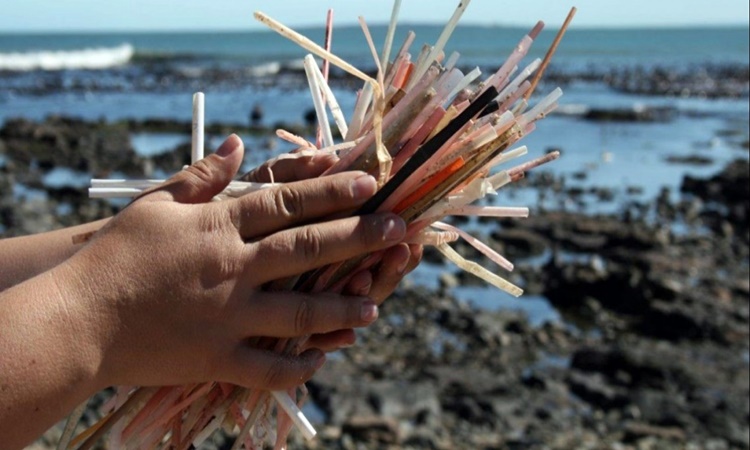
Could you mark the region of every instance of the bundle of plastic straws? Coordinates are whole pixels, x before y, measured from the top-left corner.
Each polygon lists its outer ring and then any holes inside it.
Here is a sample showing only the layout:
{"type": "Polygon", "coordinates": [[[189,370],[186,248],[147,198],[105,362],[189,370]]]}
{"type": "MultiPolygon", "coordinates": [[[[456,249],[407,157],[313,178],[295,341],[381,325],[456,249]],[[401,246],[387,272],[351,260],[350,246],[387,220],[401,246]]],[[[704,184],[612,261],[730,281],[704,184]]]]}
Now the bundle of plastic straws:
{"type": "MultiPolygon", "coordinates": [[[[513,270],[511,262],[468,233],[442,221],[447,216],[527,217],[528,208],[475,205],[478,200],[523,177],[526,171],[559,157],[556,152],[507,168],[507,163],[528,153],[525,147],[513,148],[518,141],[534,130],[537,122],[554,110],[562,93],[559,87],[532,106],[528,102],[576,8],[571,12],[543,61],[539,58],[522,67],[521,63],[544,24],[540,22],[521,40],[499,69],[482,80],[479,68],[464,73],[456,66],[459,56],[456,52],[446,57],[443,49],[470,1],[462,0],[434,45],[425,45],[415,58],[410,50],[416,34],[409,32],[399,51],[390,57],[401,0],[396,0],[382,53],[378,55],[364,20],[359,18],[378,71],[374,79],[330,52],[332,20],[329,12],[325,45],[321,46],[258,11],[255,18],[312,53],[304,57],[304,66],[318,119],[319,137],[317,145],[282,130],[276,134],[308,151],[335,152],[341,159],[323,175],[350,170],[365,170],[379,180],[379,191],[355,215],[392,211],[402,217],[408,225],[405,243],[433,245],[451,262],[515,297],[523,290],[493,272],[460,256],[448,243],[462,238],[504,270],[513,270]],[[347,120],[326,80],[330,63],[363,81],[352,116],[347,120]],[[335,143],[328,115],[329,111],[343,141],[335,143]],[[322,71],[313,55],[323,59],[322,71]]],[[[295,425],[309,439],[316,433],[299,409],[307,394],[303,385],[291,392],[269,392],[248,389],[224,383],[215,382],[190,385],[146,388],[121,387],[104,407],[107,413],[97,424],[70,440],[84,405],[71,416],[58,448],[90,449],[105,433],[109,433],[109,448],[141,449],[154,448],[185,449],[198,446],[219,428],[237,436],[233,449],[257,449],[271,442],[277,450],[285,448],[288,434],[295,425]]],[[[340,291],[354,273],[379,263],[380,254],[371,254],[302,274],[289,283],[295,290],[309,292],[340,291]]],[[[92,180],[91,197],[133,196],[161,182],[161,180],[92,180]]],[[[194,96],[193,161],[203,157],[203,94],[194,96]]],[[[240,181],[233,182],[217,199],[239,196],[269,186],[240,181]]],[[[272,343],[277,352],[297,352],[303,340],[285,340],[272,343]]]]}

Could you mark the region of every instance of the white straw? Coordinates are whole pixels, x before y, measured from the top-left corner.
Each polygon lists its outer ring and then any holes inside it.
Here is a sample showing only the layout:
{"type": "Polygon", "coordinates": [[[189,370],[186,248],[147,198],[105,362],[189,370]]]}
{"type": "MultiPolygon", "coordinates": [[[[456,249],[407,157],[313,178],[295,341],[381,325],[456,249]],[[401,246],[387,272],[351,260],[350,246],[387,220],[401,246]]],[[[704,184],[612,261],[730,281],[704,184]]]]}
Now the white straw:
{"type": "Polygon", "coordinates": [[[135,197],[141,194],[145,189],[133,188],[127,188],[124,187],[120,188],[89,188],[89,198],[130,198],[135,197]]]}
{"type": "Polygon", "coordinates": [[[348,141],[356,139],[360,133],[361,128],[364,124],[364,119],[368,108],[372,100],[373,94],[372,84],[366,82],[357,100],[355,109],[349,124],[349,129],[345,139],[348,141]]]}
{"type": "Polygon", "coordinates": [[[390,23],[387,32],[382,54],[380,63],[383,70],[387,70],[387,63],[388,65],[391,50],[398,17],[401,4],[401,0],[395,0],[393,6],[390,23]]]}
{"type": "Polygon", "coordinates": [[[549,108],[559,100],[563,93],[562,89],[558,87],[554,90],[538,103],[530,110],[522,115],[519,119],[519,124],[524,124],[531,123],[541,118],[548,112],[549,108]]]}
{"type": "Polygon", "coordinates": [[[191,164],[194,164],[198,161],[204,158],[204,131],[205,109],[205,97],[202,92],[198,92],[193,95],[192,124],[191,160],[191,164]]]}
{"type": "Polygon", "coordinates": [[[473,70],[466,75],[464,77],[454,88],[449,94],[446,98],[446,102],[444,104],[444,108],[448,109],[447,108],[448,103],[452,101],[455,96],[461,91],[467,87],[481,75],[481,70],[477,66],[473,70]]]}
{"type": "Polygon", "coordinates": [[[446,61],[444,66],[446,71],[449,71],[454,68],[460,56],[460,52],[454,51],[449,57],[446,61]]]}
{"type": "Polygon", "coordinates": [[[453,32],[460,18],[470,3],[470,0],[461,0],[459,4],[438,39],[431,51],[420,67],[417,68],[413,78],[416,80],[420,79],[432,62],[440,55],[443,50],[445,45],[453,32]]]}
{"type": "Polygon", "coordinates": [[[454,216],[465,216],[488,217],[502,217],[525,218],[529,217],[529,208],[525,207],[498,207],[474,205],[465,205],[458,208],[446,210],[446,214],[454,216]]]}
{"type": "Polygon", "coordinates": [[[317,433],[313,426],[304,415],[292,398],[285,391],[271,391],[274,398],[287,415],[289,416],[296,426],[307,440],[313,439],[317,433]]]}
{"type": "Polygon", "coordinates": [[[304,59],[304,67],[307,77],[317,117],[319,127],[322,131],[322,134],[324,147],[329,147],[333,145],[333,139],[327,114],[325,108],[320,85],[314,73],[318,69],[315,61],[312,55],[308,54],[304,59]]]}
{"type": "Polygon", "coordinates": [[[119,188],[128,187],[134,187],[141,188],[145,186],[155,186],[164,182],[166,180],[152,179],[135,180],[115,179],[91,179],[91,188],[98,188],[115,187],[119,188]]]}
{"type": "Polygon", "coordinates": [[[330,109],[336,124],[342,137],[347,136],[348,130],[347,124],[341,108],[323,75],[316,64],[312,64],[314,74],[320,87],[322,88],[325,99],[330,109]]]}
{"type": "Polygon", "coordinates": [[[521,147],[502,153],[489,162],[485,167],[488,169],[490,169],[498,165],[502,164],[518,157],[526,155],[528,152],[527,146],[521,146],[521,147]]]}
{"type": "MultiPolygon", "coordinates": [[[[92,186],[89,190],[89,198],[131,198],[139,195],[144,191],[164,183],[167,180],[113,180],[96,179],[92,180],[92,186]]],[[[229,197],[239,197],[254,192],[274,186],[274,183],[260,183],[237,181],[232,181],[222,192],[223,195],[229,197]]]]}
{"type": "Polygon", "coordinates": [[[509,84],[500,92],[496,98],[496,101],[501,104],[511,97],[519,87],[532,73],[538,69],[542,62],[541,58],[537,58],[531,63],[509,84]]]}

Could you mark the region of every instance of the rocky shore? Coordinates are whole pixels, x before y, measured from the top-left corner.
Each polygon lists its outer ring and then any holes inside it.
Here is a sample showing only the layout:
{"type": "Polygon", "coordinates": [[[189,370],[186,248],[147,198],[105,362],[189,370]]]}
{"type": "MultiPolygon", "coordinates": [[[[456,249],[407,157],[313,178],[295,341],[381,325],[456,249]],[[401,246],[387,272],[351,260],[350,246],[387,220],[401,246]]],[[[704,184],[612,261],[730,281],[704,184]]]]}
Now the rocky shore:
{"type": "MultiPolygon", "coordinates": [[[[196,61],[162,60],[157,58],[138,60],[127,66],[110,69],[103,75],[97,71],[83,70],[39,73],[37,81],[30,83],[23,72],[0,71],[0,91],[5,90],[7,94],[39,96],[62,92],[81,94],[103,92],[169,92],[234,89],[250,85],[263,88],[272,87],[284,90],[306,89],[306,78],[302,66],[295,61],[280,63],[276,70],[264,70],[265,66],[256,67],[240,65],[200,64],[196,61]]],[[[549,84],[564,86],[574,82],[587,82],[602,83],[618,92],[657,96],[711,98],[747,98],[749,91],[750,68],[745,63],[706,63],[685,68],[678,68],[668,65],[636,66],[586,69],[561,71],[552,66],[546,78],[549,84]]],[[[338,68],[332,68],[330,76],[331,86],[357,90],[361,83],[338,68]]],[[[480,67],[483,73],[493,73],[498,67],[480,67]]],[[[374,77],[376,73],[374,68],[363,68],[364,72],[374,77]]],[[[475,67],[458,67],[466,74],[475,67]]]]}
{"type": "MultiPolygon", "coordinates": [[[[684,177],[678,201],[661,196],[645,212],[626,207],[614,215],[587,215],[562,211],[535,212],[529,219],[492,224],[488,236],[491,244],[518,262],[514,281],[523,284],[528,294],[544,296],[560,313],[563,319],[535,326],[520,312],[477,310],[451,296],[451,286],[476,282],[445,264],[446,279],[441,289],[431,290],[407,284],[383,306],[380,320],[360,334],[358,345],[334,355],[310,384],[309,416],[318,421],[319,438],[308,444],[294,437],[289,448],[348,449],[372,448],[397,449],[694,449],[750,449],[749,350],[750,247],[748,159],[742,158],[710,177],[684,177]]],[[[179,152],[148,158],[136,155],[128,135],[155,124],[90,122],[53,117],[42,123],[10,119],[0,130],[0,237],[22,235],[91,220],[117,212],[119,205],[85,198],[83,187],[51,184],[49,174],[64,167],[70,176],[141,175],[151,168],[180,166],[179,152]]],[[[49,449],[60,430],[51,430],[35,447],[49,449]]],[[[226,437],[218,436],[204,448],[230,448],[226,437]]],[[[457,249],[481,262],[466,245],[457,249]]],[[[425,264],[443,264],[428,256],[425,264]]],[[[529,180],[544,185],[545,177],[529,180]]]]}

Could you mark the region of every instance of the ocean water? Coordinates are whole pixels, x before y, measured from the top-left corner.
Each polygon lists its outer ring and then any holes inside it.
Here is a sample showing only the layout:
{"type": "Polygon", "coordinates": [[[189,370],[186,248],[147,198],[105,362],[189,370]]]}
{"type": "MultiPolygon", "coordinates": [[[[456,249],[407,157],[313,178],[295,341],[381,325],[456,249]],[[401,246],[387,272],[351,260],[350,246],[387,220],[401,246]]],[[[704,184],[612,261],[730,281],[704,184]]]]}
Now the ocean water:
{"type": "MultiPolygon", "coordinates": [[[[533,158],[553,147],[562,150],[563,158],[544,168],[556,177],[565,176],[567,186],[607,188],[614,194],[604,202],[590,194],[574,205],[557,204],[555,200],[540,198],[536,189],[517,189],[501,193],[495,203],[510,206],[563,207],[592,212],[615,212],[629,201],[650,202],[665,187],[676,200],[683,175],[705,176],[717,171],[730,160],[749,156],[740,144],[748,139],[748,28],[639,29],[605,30],[572,28],[565,37],[550,69],[554,81],[564,84],[560,113],[546,118],[524,142],[533,158]],[[636,94],[613,88],[608,79],[619,74],[649,74],[658,69],[673,77],[697,78],[709,88],[726,72],[738,77],[739,89],[737,96],[712,98],[691,92],[675,96],[636,94]],[[650,123],[589,122],[579,113],[592,108],[605,109],[667,108],[674,112],[672,120],[650,123]],[[673,164],[667,160],[694,156],[709,158],[703,165],[673,164]]],[[[264,124],[300,123],[312,104],[307,88],[298,81],[302,59],[306,52],[272,32],[224,33],[133,33],[36,35],[26,34],[0,34],[0,124],[12,116],[39,119],[51,114],[63,114],[91,119],[158,118],[190,120],[192,92],[206,92],[206,122],[247,123],[250,110],[257,104],[264,109],[264,124]]],[[[497,69],[527,30],[518,28],[462,26],[457,29],[446,50],[460,52],[459,68],[480,67],[485,75],[497,69]]],[[[484,308],[497,298],[501,306],[525,310],[535,323],[559,318],[539,297],[522,305],[489,289],[469,288],[456,293],[484,308]]],[[[355,27],[337,27],[333,35],[333,52],[365,70],[375,68],[361,31],[355,27]]],[[[134,147],[143,154],[158,154],[188,139],[187,130],[184,135],[144,133],[132,136],[134,147]]],[[[260,138],[243,136],[249,149],[248,167],[289,148],[279,144],[274,151],[265,150],[273,136],[260,138]]],[[[396,35],[395,52],[409,28],[417,33],[411,54],[416,54],[423,43],[435,41],[442,27],[401,25],[396,35]]],[[[336,84],[332,87],[347,117],[352,112],[357,84],[336,84]]],[[[556,30],[543,31],[525,61],[543,56],[556,30]]],[[[49,182],[80,188],[82,174],[58,171],[49,182]]],[[[412,280],[425,285],[435,282],[434,272],[445,269],[427,267],[412,280]]],[[[316,41],[322,41],[322,27],[299,30],[316,41]]],[[[386,28],[372,26],[374,41],[382,43],[386,28]]],[[[549,82],[541,85],[539,91],[548,93],[557,85],[549,82]]],[[[224,137],[209,136],[209,144],[216,147],[224,137]]]]}

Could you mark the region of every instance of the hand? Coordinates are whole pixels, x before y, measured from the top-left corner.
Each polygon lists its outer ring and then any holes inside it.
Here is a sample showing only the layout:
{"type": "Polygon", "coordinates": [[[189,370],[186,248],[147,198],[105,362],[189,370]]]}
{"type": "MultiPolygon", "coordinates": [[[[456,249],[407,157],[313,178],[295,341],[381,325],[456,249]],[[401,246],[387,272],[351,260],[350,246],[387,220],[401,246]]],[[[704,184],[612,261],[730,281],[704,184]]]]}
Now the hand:
{"type": "Polygon", "coordinates": [[[376,192],[375,179],[361,172],[352,172],[284,185],[223,202],[205,203],[225,187],[239,168],[243,151],[241,141],[233,135],[212,155],[169,180],[165,185],[143,195],[107,224],[84,249],[63,264],[69,278],[77,280],[72,289],[87,295],[69,297],[67,308],[90,344],[87,353],[98,357],[102,384],[164,385],[213,380],[266,389],[286,388],[305,382],[324,361],[324,354],[312,348],[297,356],[286,356],[247,345],[250,337],[295,337],[363,326],[377,318],[377,306],[372,300],[328,294],[314,295],[260,291],[264,283],[398,244],[405,234],[404,222],[392,213],[343,219],[311,225],[299,225],[355,208],[376,192]]]}
{"type": "MultiPolygon", "coordinates": [[[[352,278],[344,290],[345,295],[366,296],[374,301],[378,305],[382,304],[392,293],[406,274],[410,273],[421,262],[423,247],[419,245],[398,244],[386,251],[381,261],[374,269],[361,271],[352,278]]],[[[305,343],[305,349],[315,348],[330,352],[354,345],[356,341],[356,335],[354,330],[350,328],[321,334],[312,335],[305,343]]]]}
{"type": "MultiPolygon", "coordinates": [[[[371,270],[364,270],[354,275],[344,290],[345,295],[367,296],[380,305],[389,297],[406,274],[410,273],[421,261],[423,249],[420,245],[399,244],[387,250],[379,264],[371,270]]],[[[307,151],[296,151],[279,158],[270,160],[242,176],[243,181],[264,182],[271,182],[273,172],[273,182],[289,182],[313,178],[318,176],[338,161],[336,155],[307,151]]],[[[306,342],[304,349],[317,348],[328,352],[351,346],[356,342],[356,336],[353,329],[343,329],[328,333],[312,335],[306,342]]]]}

